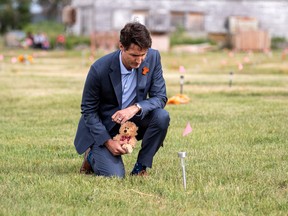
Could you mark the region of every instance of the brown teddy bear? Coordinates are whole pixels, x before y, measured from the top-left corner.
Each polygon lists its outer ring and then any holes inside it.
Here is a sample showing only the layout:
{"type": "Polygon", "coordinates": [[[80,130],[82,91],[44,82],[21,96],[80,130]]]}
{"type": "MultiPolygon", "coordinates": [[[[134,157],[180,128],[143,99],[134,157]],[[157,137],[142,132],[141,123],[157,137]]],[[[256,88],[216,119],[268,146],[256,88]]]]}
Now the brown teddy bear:
{"type": "Polygon", "coordinates": [[[126,142],[122,147],[127,150],[127,153],[132,153],[133,149],[134,148],[135,148],[137,141],[136,137],[138,128],[135,123],[128,121],[124,123],[123,123],[120,128],[119,130],[119,134],[117,134],[114,138],[113,136],[113,140],[118,141],[126,141],[126,142]]]}

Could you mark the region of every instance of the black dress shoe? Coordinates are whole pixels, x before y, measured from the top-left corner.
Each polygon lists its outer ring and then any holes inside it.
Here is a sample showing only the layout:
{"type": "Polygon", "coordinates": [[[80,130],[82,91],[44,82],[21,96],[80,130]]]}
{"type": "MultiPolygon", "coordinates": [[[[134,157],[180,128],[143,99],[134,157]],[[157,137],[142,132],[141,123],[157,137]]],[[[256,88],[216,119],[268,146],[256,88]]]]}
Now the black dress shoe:
{"type": "Polygon", "coordinates": [[[82,165],[80,169],[80,173],[83,174],[92,174],[93,172],[93,170],[87,159],[88,155],[90,151],[90,148],[88,148],[85,152],[84,157],[84,161],[83,159],[82,165]]]}
{"type": "Polygon", "coordinates": [[[130,174],[130,175],[137,176],[148,176],[148,174],[146,170],[146,166],[144,166],[140,163],[137,162],[134,167],[131,173],[130,174]]]}

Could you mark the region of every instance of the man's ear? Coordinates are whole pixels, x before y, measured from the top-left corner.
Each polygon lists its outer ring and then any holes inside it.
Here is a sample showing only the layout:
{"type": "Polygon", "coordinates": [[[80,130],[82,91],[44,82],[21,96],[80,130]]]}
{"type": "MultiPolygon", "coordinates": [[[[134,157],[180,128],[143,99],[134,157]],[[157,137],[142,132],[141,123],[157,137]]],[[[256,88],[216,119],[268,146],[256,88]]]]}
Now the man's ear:
{"type": "Polygon", "coordinates": [[[124,47],[120,41],[119,43],[119,49],[122,51],[124,51],[124,47]]]}

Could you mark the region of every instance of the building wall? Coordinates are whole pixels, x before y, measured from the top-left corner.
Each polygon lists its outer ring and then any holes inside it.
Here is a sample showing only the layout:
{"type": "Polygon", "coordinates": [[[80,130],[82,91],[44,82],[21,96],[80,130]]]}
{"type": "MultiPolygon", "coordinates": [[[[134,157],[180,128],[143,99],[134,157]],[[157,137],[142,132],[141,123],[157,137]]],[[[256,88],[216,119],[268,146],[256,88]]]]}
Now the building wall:
{"type": "MultiPolygon", "coordinates": [[[[211,33],[224,33],[228,31],[226,25],[229,16],[244,16],[257,18],[259,21],[259,29],[266,30],[273,36],[284,37],[288,38],[288,1],[284,0],[72,0],[72,5],[77,8],[77,19],[76,24],[72,27],[72,31],[76,34],[88,34],[94,31],[118,31],[127,22],[132,20],[133,14],[136,11],[142,11],[141,13],[146,13],[145,22],[156,13],[168,14],[167,16],[163,16],[163,22],[166,21],[171,25],[171,15],[172,11],[187,13],[198,13],[204,15],[204,31],[211,33]],[[82,26],[86,24],[86,28],[82,26]]],[[[167,32],[174,30],[171,28],[167,28],[167,32]]]]}
{"type": "Polygon", "coordinates": [[[267,31],[273,36],[279,36],[288,38],[288,1],[282,1],[254,0],[238,1],[234,0],[230,1],[220,1],[212,0],[206,2],[209,4],[202,2],[200,7],[205,8],[206,14],[206,21],[205,25],[206,31],[211,32],[226,32],[225,24],[229,16],[244,16],[257,18],[259,21],[259,28],[267,31]]]}

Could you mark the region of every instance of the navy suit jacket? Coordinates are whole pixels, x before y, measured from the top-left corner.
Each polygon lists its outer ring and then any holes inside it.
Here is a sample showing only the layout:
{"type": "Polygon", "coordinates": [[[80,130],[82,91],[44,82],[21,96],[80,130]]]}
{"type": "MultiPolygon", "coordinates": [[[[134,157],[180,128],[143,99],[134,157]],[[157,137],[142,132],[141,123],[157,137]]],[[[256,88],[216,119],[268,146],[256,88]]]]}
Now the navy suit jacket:
{"type": "MultiPolygon", "coordinates": [[[[81,106],[81,116],[75,138],[74,143],[76,149],[79,154],[84,153],[92,144],[103,145],[107,140],[111,138],[109,131],[114,127],[116,123],[112,121],[111,116],[117,111],[121,109],[122,101],[122,93],[121,74],[119,57],[120,49],[99,59],[94,63],[91,66],[87,76],[83,92],[81,106]]],[[[146,57],[138,69],[136,69],[137,76],[136,95],[136,102],[142,107],[141,118],[143,118],[152,110],[165,107],[167,101],[165,81],[163,77],[163,74],[160,55],[158,51],[153,49],[149,49],[146,57]],[[145,76],[142,72],[144,67],[149,68],[149,71],[145,76]]]]}

